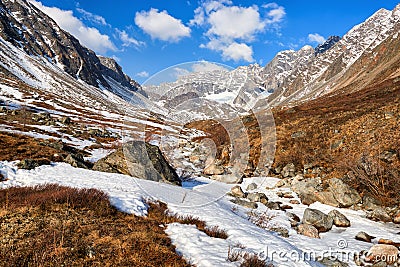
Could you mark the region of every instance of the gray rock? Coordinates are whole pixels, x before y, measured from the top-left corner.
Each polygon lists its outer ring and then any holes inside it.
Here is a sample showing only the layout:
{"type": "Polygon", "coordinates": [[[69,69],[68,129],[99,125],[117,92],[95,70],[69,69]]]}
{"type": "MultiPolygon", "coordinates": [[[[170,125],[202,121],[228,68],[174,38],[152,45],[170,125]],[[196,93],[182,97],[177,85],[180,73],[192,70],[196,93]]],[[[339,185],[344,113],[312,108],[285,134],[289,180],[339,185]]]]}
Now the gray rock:
{"type": "Polygon", "coordinates": [[[339,207],[340,205],[338,201],[335,198],[332,192],[328,191],[324,191],[320,192],[316,192],[314,193],[314,197],[315,201],[317,201],[321,203],[335,207],[339,207]]]}
{"type": "Polygon", "coordinates": [[[289,232],[286,228],[280,227],[270,227],[272,228],[267,228],[271,231],[276,232],[281,236],[287,238],[289,237],[289,232]]]}
{"type": "Polygon", "coordinates": [[[338,227],[349,227],[351,224],[347,217],[338,211],[337,210],[333,210],[329,212],[328,215],[329,216],[333,218],[333,224],[338,227]]]}
{"type": "Polygon", "coordinates": [[[263,199],[267,201],[268,201],[268,199],[264,193],[250,193],[247,195],[247,199],[252,202],[261,202],[262,198],[263,199]]]}
{"type": "Polygon", "coordinates": [[[366,210],[371,211],[378,208],[382,206],[382,203],[371,196],[367,195],[365,195],[362,200],[363,208],[366,210]]]}
{"type": "Polygon", "coordinates": [[[272,210],[280,210],[281,208],[279,203],[275,202],[271,202],[273,201],[269,202],[266,204],[265,205],[266,207],[272,210]]]}
{"type": "Polygon", "coordinates": [[[238,197],[240,198],[244,198],[246,196],[242,189],[239,185],[232,187],[230,192],[232,196],[238,197]]]}
{"type": "Polygon", "coordinates": [[[64,163],[65,162],[69,164],[73,167],[79,168],[88,169],[88,166],[85,161],[82,155],[80,154],[68,154],[68,156],[64,159],[64,163]]]}
{"type": "Polygon", "coordinates": [[[295,214],[290,212],[286,212],[286,214],[288,217],[292,227],[293,227],[297,226],[300,221],[300,218],[295,214]]]}
{"type": "Polygon", "coordinates": [[[258,184],[252,183],[248,185],[246,190],[249,191],[256,189],[257,189],[258,186],[256,185],[258,184]]]}
{"type": "Polygon", "coordinates": [[[318,210],[314,209],[307,208],[304,212],[302,222],[313,226],[320,232],[326,232],[330,230],[332,228],[333,224],[333,218],[318,210]]]}
{"type": "Polygon", "coordinates": [[[372,239],[376,238],[375,237],[370,235],[365,232],[362,231],[358,233],[357,234],[355,237],[356,240],[362,241],[366,242],[371,243],[372,239]]]}
{"type": "Polygon", "coordinates": [[[342,262],[337,259],[334,259],[329,257],[325,257],[322,259],[317,261],[327,267],[348,267],[349,265],[349,264],[342,262]]]}
{"type": "Polygon", "coordinates": [[[50,161],[47,159],[22,159],[17,165],[19,168],[24,169],[30,170],[33,169],[42,165],[50,165],[50,161]]]}
{"type": "Polygon", "coordinates": [[[360,202],[361,201],[361,197],[356,190],[352,188],[348,185],[344,183],[341,179],[333,178],[329,180],[328,181],[329,185],[329,189],[333,194],[338,203],[339,203],[340,207],[349,207],[360,202]]]}
{"type": "Polygon", "coordinates": [[[284,167],[283,168],[281,172],[281,174],[284,178],[289,177],[294,177],[296,175],[296,171],[295,166],[293,163],[290,163],[288,164],[284,167]]]}
{"type": "Polygon", "coordinates": [[[238,205],[248,208],[253,209],[257,209],[258,206],[257,203],[251,202],[247,200],[235,198],[236,199],[230,200],[230,201],[238,205]]]}
{"type": "Polygon", "coordinates": [[[226,174],[224,175],[214,175],[210,176],[210,179],[221,182],[229,184],[237,184],[242,182],[242,177],[237,175],[231,174],[226,174]]]}
{"type": "Polygon", "coordinates": [[[320,238],[319,233],[316,227],[313,226],[308,224],[300,224],[297,228],[297,232],[302,235],[313,238],[320,238]]]}
{"type": "Polygon", "coordinates": [[[291,187],[292,191],[293,191],[298,194],[306,193],[309,194],[311,193],[312,194],[317,191],[320,191],[321,187],[321,179],[319,178],[307,178],[309,179],[299,180],[293,181],[291,187]]]}
{"type": "Polygon", "coordinates": [[[158,147],[141,141],[133,141],[125,144],[116,151],[104,158],[96,162],[93,167],[93,170],[130,175],[137,178],[169,183],[177,185],[181,185],[181,181],[175,171],[166,160],[158,147]]]}
{"type": "Polygon", "coordinates": [[[282,179],[278,181],[275,185],[275,187],[279,188],[282,187],[290,187],[291,185],[291,183],[289,179],[287,178],[283,179],[282,179]]]}
{"type": "Polygon", "coordinates": [[[367,214],[367,218],[368,218],[375,221],[390,222],[392,221],[392,219],[391,217],[385,209],[381,207],[379,207],[375,209],[367,214]]]}

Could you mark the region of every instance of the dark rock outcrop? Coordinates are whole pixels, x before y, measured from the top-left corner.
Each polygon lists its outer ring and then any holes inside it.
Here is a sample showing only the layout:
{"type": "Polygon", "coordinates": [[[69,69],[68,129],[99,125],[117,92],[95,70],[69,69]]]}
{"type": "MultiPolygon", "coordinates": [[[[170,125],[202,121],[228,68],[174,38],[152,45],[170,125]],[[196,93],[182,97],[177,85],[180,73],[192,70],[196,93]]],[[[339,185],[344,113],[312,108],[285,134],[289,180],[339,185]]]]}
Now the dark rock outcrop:
{"type": "Polygon", "coordinates": [[[339,42],[341,38],[338,36],[331,36],[322,44],[318,45],[315,49],[315,55],[321,54],[325,52],[331,48],[338,42],[339,42]]]}
{"type": "Polygon", "coordinates": [[[166,160],[158,147],[141,141],[133,141],[125,144],[115,152],[96,162],[93,167],[93,170],[106,172],[126,174],[137,178],[180,185],[181,185],[181,181],[175,171],[166,160]]]}

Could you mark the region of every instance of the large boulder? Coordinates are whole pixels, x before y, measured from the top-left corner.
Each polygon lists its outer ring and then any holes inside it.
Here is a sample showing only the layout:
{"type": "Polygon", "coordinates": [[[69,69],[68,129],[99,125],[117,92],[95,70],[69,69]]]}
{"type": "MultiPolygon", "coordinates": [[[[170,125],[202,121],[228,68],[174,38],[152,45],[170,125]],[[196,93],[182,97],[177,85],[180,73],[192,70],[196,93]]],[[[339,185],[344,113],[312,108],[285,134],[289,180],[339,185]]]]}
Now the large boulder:
{"type": "Polygon", "coordinates": [[[181,181],[175,171],[166,160],[158,147],[141,141],[132,141],[125,144],[113,153],[95,163],[92,170],[107,172],[126,174],[137,178],[169,183],[179,185],[181,185],[181,181]]]}
{"type": "Polygon", "coordinates": [[[331,178],[333,179],[328,180],[329,185],[329,189],[333,194],[338,203],[339,203],[340,207],[349,207],[362,201],[361,197],[356,190],[352,188],[341,180],[342,179],[335,178],[331,178]]]}
{"type": "Polygon", "coordinates": [[[392,220],[391,216],[388,213],[385,208],[381,207],[379,207],[368,213],[367,214],[367,218],[368,218],[375,221],[387,222],[391,222],[392,220]]]}
{"type": "Polygon", "coordinates": [[[333,224],[333,218],[322,212],[318,210],[314,209],[307,208],[304,212],[302,222],[313,226],[320,232],[326,232],[330,230],[332,228],[333,224]]]}

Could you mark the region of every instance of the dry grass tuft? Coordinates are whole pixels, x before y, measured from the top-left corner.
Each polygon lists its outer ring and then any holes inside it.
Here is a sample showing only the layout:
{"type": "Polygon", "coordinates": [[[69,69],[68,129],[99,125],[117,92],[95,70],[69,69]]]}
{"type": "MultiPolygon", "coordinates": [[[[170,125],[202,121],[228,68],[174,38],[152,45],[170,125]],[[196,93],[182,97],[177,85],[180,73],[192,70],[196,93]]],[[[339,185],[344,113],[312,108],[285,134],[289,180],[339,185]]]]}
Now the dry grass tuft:
{"type": "Polygon", "coordinates": [[[198,229],[206,234],[211,237],[225,239],[229,238],[225,230],[221,229],[217,226],[207,227],[205,222],[193,216],[189,215],[179,215],[168,213],[167,204],[160,202],[153,202],[149,203],[151,212],[148,217],[153,217],[162,218],[163,223],[167,224],[177,222],[177,223],[195,225],[198,229]]]}
{"type": "Polygon", "coordinates": [[[190,266],[182,257],[176,254],[175,248],[161,226],[164,216],[158,217],[156,212],[149,208],[149,217],[138,217],[120,212],[110,205],[107,197],[103,192],[93,189],[77,189],[53,185],[44,185],[44,186],[13,188],[0,191],[0,230],[2,234],[0,238],[0,266],[190,266]]]}

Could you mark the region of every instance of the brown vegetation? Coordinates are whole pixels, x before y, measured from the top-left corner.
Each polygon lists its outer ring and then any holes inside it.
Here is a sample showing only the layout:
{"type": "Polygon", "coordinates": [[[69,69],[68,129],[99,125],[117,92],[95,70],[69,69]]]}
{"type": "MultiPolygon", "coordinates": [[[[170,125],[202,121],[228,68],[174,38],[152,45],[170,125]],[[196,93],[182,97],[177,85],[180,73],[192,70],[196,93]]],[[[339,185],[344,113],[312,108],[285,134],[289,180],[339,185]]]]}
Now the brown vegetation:
{"type": "Polygon", "coordinates": [[[176,222],[194,224],[201,230],[206,231],[211,236],[227,238],[226,233],[218,228],[207,228],[204,222],[190,216],[178,217],[168,214],[165,203],[149,203],[148,217],[140,217],[120,212],[110,205],[107,194],[94,189],[78,189],[49,184],[40,186],[15,188],[0,190],[0,227],[2,234],[0,240],[0,266],[190,266],[182,257],[176,254],[175,248],[164,231],[164,227],[167,223],[176,222]]]}
{"type": "MultiPolygon", "coordinates": [[[[367,152],[371,158],[377,159],[380,165],[384,165],[386,184],[384,189],[382,182],[378,192],[387,200],[400,199],[399,190],[386,185],[388,184],[395,185],[398,177],[396,173],[390,170],[400,170],[400,79],[391,79],[371,87],[355,92],[324,96],[292,108],[274,108],[273,112],[275,119],[277,140],[274,167],[283,166],[289,163],[294,163],[298,172],[302,173],[305,164],[324,168],[322,173],[310,173],[305,175],[312,177],[319,174],[326,179],[333,177],[343,177],[350,171],[354,171],[357,178],[359,189],[369,191],[373,189],[369,186],[363,184],[359,181],[372,182],[373,176],[365,180],[366,175],[357,171],[357,164],[367,152]],[[395,151],[394,156],[391,162],[385,162],[379,155],[388,151],[395,151]],[[343,168],[345,162],[353,165],[343,168]],[[382,193],[394,189],[393,193],[382,193]]],[[[258,161],[260,146],[260,138],[256,131],[257,123],[252,116],[241,118],[245,123],[250,142],[250,160],[254,163],[258,161]]],[[[214,140],[220,140],[225,130],[209,121],[191,122],[187,127],[196,128],[204,131],[214,140]]],[[[220,149],[229,144],[230,140],[224,138],[221,143],[220,149]]],[[[257,165],[249,164],[250,168],[257,165]]]]}
{"type": "Polygon", "coordinates": [[[175,253],[175,249],[168,237],[160,226],[161,222],[153,216],[150,218],[138,217],[120,212],[111,206],[106,195],[99,191],[92,189],[77,189],[62,187],[54,185],[48,185],[31,188],[13,188],[0,191],[1,214],[0,218],[2,235],[0,245],[0,266],[7,266],[130,266],[190,266],[182,258],[175,253]]]}

